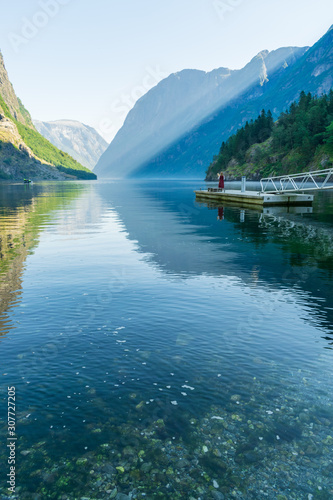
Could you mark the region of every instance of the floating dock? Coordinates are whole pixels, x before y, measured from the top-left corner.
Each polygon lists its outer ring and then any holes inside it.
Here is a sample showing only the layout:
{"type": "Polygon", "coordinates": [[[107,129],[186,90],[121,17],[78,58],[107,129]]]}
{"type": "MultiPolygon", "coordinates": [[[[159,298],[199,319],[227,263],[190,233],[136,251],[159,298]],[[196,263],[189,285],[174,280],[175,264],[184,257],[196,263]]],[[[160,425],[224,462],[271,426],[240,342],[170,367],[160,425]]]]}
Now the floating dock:
{"type": "Polygon", "coordinates": [[[252,191],[227,190],[223,191],[213,188],[209,188],[206,190],[196,190],[195,193],[198,201],[214,201],[222,204],[226,202],[236,203],[241,206],[255,206],[259,207],[276,206],[311,206],[315,196],[301,193],[280,193],[276,194],[252,191]]]}

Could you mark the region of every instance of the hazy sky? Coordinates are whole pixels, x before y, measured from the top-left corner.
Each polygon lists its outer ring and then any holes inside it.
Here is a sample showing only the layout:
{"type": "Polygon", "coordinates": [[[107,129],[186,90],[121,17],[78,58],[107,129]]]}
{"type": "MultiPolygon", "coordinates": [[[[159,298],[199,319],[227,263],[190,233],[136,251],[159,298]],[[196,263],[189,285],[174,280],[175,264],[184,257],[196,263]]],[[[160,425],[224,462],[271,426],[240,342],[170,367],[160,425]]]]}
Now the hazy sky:
{"type": "Polygon", "coordinates": [[[67,0],[13,0],[1,3],[0,45],[11,80],[17,93],[34,118],[42,120],[74,119],[95,127],[107,140],[112,138],[137,98],[168,74],[187,68],[194,68],[207,71],[223,66],[234,69],[242,67],[262,49],[272,50],[284,46],[299,46],[312,45],[325,33],[333,22],[333,0],[67,0]]]}

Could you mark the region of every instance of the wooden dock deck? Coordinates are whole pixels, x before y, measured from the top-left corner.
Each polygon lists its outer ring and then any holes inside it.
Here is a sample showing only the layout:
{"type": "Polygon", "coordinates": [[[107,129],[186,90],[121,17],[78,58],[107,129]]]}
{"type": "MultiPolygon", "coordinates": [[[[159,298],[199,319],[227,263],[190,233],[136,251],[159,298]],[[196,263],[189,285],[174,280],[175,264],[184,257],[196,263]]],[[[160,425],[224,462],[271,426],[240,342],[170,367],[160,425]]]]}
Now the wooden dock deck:
{"type": "Polygon", "coordinates": [[[314,195],[296,193],[274,194],[253,191],[227,190],[223,191],[212,188],[202,190],[198,190],[194,191],[198,201],[212,201],[220,203],[229,202],[236,203],[242,206],[257,206],[261,207],[265,206],[309,206],[313,203],[314,195]]]}

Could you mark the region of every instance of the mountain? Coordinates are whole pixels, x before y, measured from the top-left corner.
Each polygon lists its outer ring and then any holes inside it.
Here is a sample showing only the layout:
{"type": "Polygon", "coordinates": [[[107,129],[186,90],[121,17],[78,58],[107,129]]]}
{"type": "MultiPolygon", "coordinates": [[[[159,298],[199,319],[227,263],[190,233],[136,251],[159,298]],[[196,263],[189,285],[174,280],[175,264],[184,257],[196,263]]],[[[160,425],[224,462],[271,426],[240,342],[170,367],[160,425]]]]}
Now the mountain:
{"type": "Polygon", "coordinates": [[[21,180],[26,177],[33,179],[48,180],[81,179],[96,179],[96,175],[76,161],[72,157],[58,149],[37,132],[34,126],[30,115],[16,95],[12,85],[9,80],[1,51],[0,53],[0,178],[7,179],[21,180]]]}
{"type": "Polygon", "coordinates": [[[108,144],[97,132],[94,128],[73,120],[60,120],[48,122],[33,120],[33,123],[39,133],[45,137],[50,142],[59,149],[69,154],[80,163],[92,170],[108,146],[108,144]]]}
{"type": "Polygon", "coordinates": [[[154,158],[169,145],[173,143],[186,133],[195,127],[207,117],[223,106],[227,105],[250,88],[257,84],[263,88],[276,72],[284,72],[289,65],[294,65],[307,49],[288,47],[271,52],[265,51],[261,52],[249,63],[243,68],[239,70],[230,70],[226,68],[220,68],[207,73],[199,70],[185,70],[171,75],[162,81],[138,101],[128,115],[122,127],[106,151],[101,157],[95,168],[95,172],[104,177],[123,177],[131,174],[139,169],[143,165],[154,158]]]}
{"type": "Polygon", "coordinates": [[[148,161],[133,173],[138,176],[156,177],[165,175],[172,176],[192,177],[203,176],[213,158],[219,151],[222,142],[226,140],[248,121],[257,117],[262,109],[271,110],[275,119],[283,111],[298,99],[301,91],[309,92],[319,95],[326,93],[333,87],[333,25],[325,35],[296,61],[285,68],[280,68],[268,81],[254,85],[241,95],[212,114],[186,134],[181,137],[170,146],[165,148],[163,152],[148,161]]]}
{"type": "Polygon", "coordinates": [[[244,175],[250,179],[257,180],[263,177],[296,173],[301,171],[316,170],[322,168],[331,168],[333,164],[333,90],[321,97],[313,96],[309,93],[301,92],[299,102],[291,105],[287,112],[282,113],[274,124],[271,112],[263,110],[256,120],[248,122],[226,141],[222,143],[219,154],[215,157],[207,172],[206,180],[216,180],[218,172],[223,171],[228,179],[236,179],[244,175]]]}

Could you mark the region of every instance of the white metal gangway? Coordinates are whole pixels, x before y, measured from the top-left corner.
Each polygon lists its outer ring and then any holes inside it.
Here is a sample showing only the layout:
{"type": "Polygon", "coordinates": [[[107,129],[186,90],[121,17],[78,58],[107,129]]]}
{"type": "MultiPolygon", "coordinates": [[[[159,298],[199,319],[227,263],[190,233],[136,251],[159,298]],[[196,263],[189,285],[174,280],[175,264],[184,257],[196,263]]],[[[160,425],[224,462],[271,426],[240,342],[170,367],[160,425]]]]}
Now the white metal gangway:
{"type": "Polygon", "coordinates": [[[333,166],[332,168],[295,174],[263,178],[260,181],[262,193],[273,194],[279,194],[291,192],[299,192],[329,189],[333,189],[333,166]]]}

